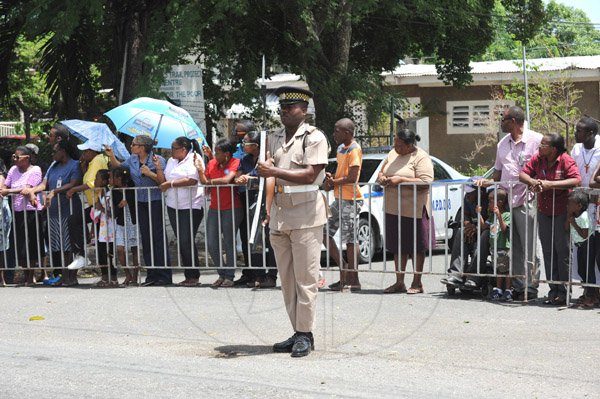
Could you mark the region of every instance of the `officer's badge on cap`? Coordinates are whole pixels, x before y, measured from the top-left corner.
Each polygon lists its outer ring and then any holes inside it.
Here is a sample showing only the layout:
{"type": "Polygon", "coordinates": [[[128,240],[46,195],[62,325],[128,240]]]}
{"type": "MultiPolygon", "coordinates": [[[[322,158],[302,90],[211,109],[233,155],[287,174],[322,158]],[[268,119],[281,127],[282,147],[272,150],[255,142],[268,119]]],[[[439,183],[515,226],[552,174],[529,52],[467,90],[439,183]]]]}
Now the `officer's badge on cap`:
{"type": "Polygon", "coordinates": [[[278,96],[280,104],[293,104],[301,102],[307,102],[315,95],[309,90],[298,88],[296,87],[284,86],[276,89],[274,94],[278,96]]]}

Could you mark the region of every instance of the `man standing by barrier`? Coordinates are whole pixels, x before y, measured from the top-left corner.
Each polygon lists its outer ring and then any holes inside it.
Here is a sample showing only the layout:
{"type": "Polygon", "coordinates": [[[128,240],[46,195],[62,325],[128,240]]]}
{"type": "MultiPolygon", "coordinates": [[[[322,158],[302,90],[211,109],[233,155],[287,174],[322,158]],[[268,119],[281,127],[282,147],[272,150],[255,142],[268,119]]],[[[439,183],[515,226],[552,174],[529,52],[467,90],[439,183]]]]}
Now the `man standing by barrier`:
{"type": "Polygon", "coordinates": [[[537,151],[543,136],[524,127],[525,116],[522,108],[514,105],[504,111],[501,123],[501,129],[507,135],[498,142],[493,176],[491,180],[480,180],[477,184],[486,186],[499,181],[499,185],[509,194],[511,206],[512,234],[511,240],[512,248],[512,275],[523,275],[527,273],[528,281],[520,277],[512,279],[515,292],[515,299],[523,299],[526,288],[530,299],[537,298],[537,292],[539,273],[539,259],[536,253],[536,241],[534,241],[534,217],[537,211],[533,193],[527,192],[527,186],[519,182],[519,175],[523,167],[537,151]]]}
{"type": "Polygon", "coordinates": [[[275,179],[275,196],[271,209],[267,209],[267,218],[271,230],[270,237],[281,279],[281,285],[287,312],[295,332],[293,336],[273,346],[274,352],[291,352],[292,357],[306,356],[315,348],[312,332],[315,321],[323,227],[327,220],[327,205],[319,187],[325,178],[325,167],[328,161],[328,146],[327,139],[321,131],[305,122],[309,100],[313,95],[311,91],[290,87],[280,87],[274,93],[279,96],[281,120],[284,128],[278,130],[269,136],[267,162],[258,162],[258,172],[263,177],[275,179]]]}
{"type": "Polygon", "coordinates": [[[339,291],[346,289],[357,292],[361,287],[358,275],[356,271],[358,264],[358,247],[355,243],[356,234],[355,227],[358,220],[358,215],[363,203],[363,196],[357,184],[362,164],[362,150],[360,146],[354,139],[354,122],[346,117],[337,121],[334,127],[334,139],[339,146],[336,153],[337,165],[335,176],[330,173],[326,173],[326,179],[324,185],[325,190],[334,190],[335,200],[331,206],[332,214],[329,222],[327,234],[330,254],[340,268],[340,281],[329,285],[330,290],[339,291]],[[346,243],[347,262],[344,261],[342,254],[333,237],[339,229],[341,243],[346,243]]]}

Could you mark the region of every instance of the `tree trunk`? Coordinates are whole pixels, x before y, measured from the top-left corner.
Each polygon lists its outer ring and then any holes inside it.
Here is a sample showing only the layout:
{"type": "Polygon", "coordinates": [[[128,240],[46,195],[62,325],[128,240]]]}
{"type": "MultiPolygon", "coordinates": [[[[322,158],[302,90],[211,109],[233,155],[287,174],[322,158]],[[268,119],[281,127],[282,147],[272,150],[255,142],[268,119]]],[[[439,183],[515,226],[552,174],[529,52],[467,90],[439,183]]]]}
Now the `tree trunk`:
{"type": "MultiPolygon", "coordinates": [[[[336,121],[345,116],[345,107],[350,91],[346,80],[347,76],[352,30],[351,20],[352,6],[348,0],[340,2],[336,13],[339,22],[335,29],[321,34],[318,39],[324,57],[316,57],[317,65],[313,68],[306,68],[307,72],[306,76],[308,85],[315,93],[314,100],[317,126],[326,133],[334,150],[333,133],[333,128],[336,121]],[[328,74],[317,73],[324,70],[329,70],[328,74]]],[[[316,20],[312,25],[317,26],[321,25],[318,20],[319,16],[315,15],[316,20]]]]}
{"type": "Polygon", "coordinates": [[[31,126],[32,114],[30,109],[23,102],[20,97],[15,98],[15,102],[18,107],[21,111],[23,115],[24,125],[25,138],[27,143],[29,143],[31,139],[31,126]]]}
{"type": "Polygon", "coordinates": [[[141,81],[143,76],[143,65],[144,53],[147,42],[147,32],[149,8],[144,0],[138,0],[134,1],[129,1],[127,5],[127,17],[125,21],[125,41],[127,48],[127,59],[125,65],[125,80],[123,90],[123,103],[127,102],[135,98],[141,81]]]}

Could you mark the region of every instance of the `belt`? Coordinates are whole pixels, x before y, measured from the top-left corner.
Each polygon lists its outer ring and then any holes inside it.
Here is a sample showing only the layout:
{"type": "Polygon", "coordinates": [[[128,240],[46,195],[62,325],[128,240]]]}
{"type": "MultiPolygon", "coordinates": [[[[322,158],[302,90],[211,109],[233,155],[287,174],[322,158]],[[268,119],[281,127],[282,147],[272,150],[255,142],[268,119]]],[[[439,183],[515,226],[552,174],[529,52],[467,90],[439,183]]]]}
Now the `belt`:
{"type": "Polygon", "coordinates": [[[276,185],[276,193],[280,193],[278,194],[284,193],[288,194],[293,193],[298,193],[311,192],[319,190],[319,186],[317,185],[302,185],[292,186],[276,185]]]}

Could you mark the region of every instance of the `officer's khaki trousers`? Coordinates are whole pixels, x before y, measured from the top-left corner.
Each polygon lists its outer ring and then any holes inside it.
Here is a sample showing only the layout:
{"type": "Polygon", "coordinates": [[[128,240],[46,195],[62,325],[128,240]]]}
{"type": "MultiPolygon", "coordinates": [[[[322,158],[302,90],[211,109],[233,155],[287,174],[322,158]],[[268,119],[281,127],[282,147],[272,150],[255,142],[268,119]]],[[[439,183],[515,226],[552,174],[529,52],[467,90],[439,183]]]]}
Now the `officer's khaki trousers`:
{"type": "Polygon", "coordinates": [[[287,312],[295,332],[311,332],[314,326],[316,311],[316,299],[318,291],[318,282],[320,266],[321,247],[323,239],[323,225],[304,229],[279,231],[271,230],[270,235],[271,244],[274,250],[281,281],[281,287],[287,312]]]}

